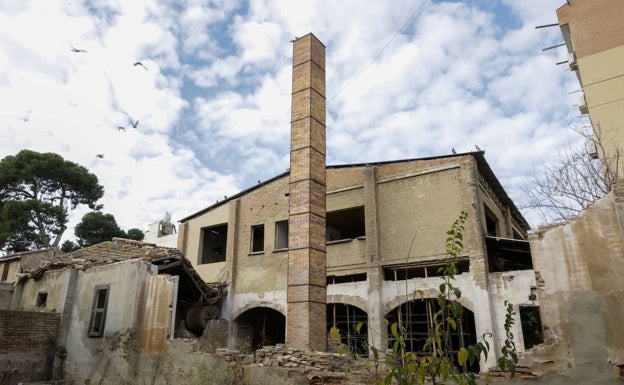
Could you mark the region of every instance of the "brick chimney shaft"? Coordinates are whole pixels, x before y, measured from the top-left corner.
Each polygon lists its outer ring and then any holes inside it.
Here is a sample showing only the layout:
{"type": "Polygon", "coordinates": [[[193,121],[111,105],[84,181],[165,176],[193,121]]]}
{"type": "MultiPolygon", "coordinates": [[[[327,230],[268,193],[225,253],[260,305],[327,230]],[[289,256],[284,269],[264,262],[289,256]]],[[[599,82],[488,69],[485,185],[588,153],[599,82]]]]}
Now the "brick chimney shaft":
{"type": "Polygon", "coordinates": [[[294,40],[293,52],[290,175],[289,212],[289,238],[286,345],[298,349],[325,351],[327,345],[326,314],[326,132],[325,61],[325,47],[312,33],[294,40]]]}

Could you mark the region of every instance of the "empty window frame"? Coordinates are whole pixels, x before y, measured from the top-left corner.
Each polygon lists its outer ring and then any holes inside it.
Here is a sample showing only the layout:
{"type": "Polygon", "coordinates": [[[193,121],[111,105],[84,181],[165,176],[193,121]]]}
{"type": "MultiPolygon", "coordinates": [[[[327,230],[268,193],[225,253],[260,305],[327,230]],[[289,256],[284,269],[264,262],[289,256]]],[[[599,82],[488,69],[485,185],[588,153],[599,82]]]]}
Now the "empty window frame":
{"type": "Polygon", "coordinates": [[[532,258],[529,241],[492,237],[486,236],[485,238],[488,260],[488,266],[489,272],[500,272],[522,270],[529,270],[533,269],[532,258]]]}
{"type": "Polygon", "coordinates": [[[540,314],[538,306],[519,306],[519,313],[523,335],[523,340],[525,349],[529,349],[536,345],[543,343],[543,335],[540,314]]]}
{"type": "Polygon", "coordinates": [[[9,262],[3,264],[2,273],[2,275],[0,281],[7,281],[9,268],[10,264],[9,262]]]}
{"type": "Polygon", "coordinates": [[[255,225],[251,227],[251,244],[250,249],[252,253],[258,253],[264,251],[264,225],[262,224],[260,225],[255,225]]]}
{"type": "Polygon", "coordinates": [[[334,284],[349,283],[358,282],[362,282],[367,280],[367,273],[355,273],[357,274],[339,275],[327,275],[326,279],[327,285],[334,284]]]}
{"type": "Polygon", "coordinates": [[[35,306],[38,310],[39,309],[47,307],[47,301],[48,293],[46,292],[39,292],[37,295],[37,297],[35,306]]]}
{"type": "Polygon", "coordinates": [[[486,223],[486,235],[495,237],[500,235],[498,231],[498,220],[495,214],[486,206],[484,206],[485,219],[486,223]]]}
{"type": "Polygon", "coordinates": [[[366,235],[365,226],[365,217],[364,206],[363,206],[343,210],[330,212],[326,213],[327,239],[328,242],[347,239],[354,239],[359,237],[363,237],[366,235]]]}
{"type": "MultiPolygon", "coordinates": [[[[444,275],[444,269],[446,265],[446,261],[440,260],[442,261],[413,263],[409,264],[388,265],[383,267],[384,279],[385,281],[406,280],[417,278],[439,277],[444,275]]],[[[470,268],[470,262],[469,258],[460,258],[455,261],[456,273],[454,274],[461,274],[469,272],[470,268]]]]}
{"type": "Polygon", "coordinates": [[[90,337],[102,337],[104,333],[108,299],[110,287],[109,285],[101,285],[95,287],[91,316],[89,324],[88,335],[90,337]]]}
{"type": "Polygon", "coordinates": [[[289,229],[288,220],[282,220],[284,221],[279,221],[275,223],[275,250],[285,249],[289,248],[288,247],[288,235],[289,229]]]}
{"type": "Polygon", "coordinates": [[[202,247],[200,264],[206,264],[220,262],[224,262],[226,259],[227,236],[228,228],[228,224],[223,224],[214,226],[202,229],[202,247]]]}

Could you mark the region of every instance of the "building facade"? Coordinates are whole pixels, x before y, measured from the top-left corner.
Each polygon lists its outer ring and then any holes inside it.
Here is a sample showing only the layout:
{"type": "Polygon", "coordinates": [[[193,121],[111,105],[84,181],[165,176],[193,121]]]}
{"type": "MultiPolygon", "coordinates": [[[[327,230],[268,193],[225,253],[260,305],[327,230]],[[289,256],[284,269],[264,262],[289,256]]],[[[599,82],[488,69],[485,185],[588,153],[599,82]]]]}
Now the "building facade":
{"type": "MultiPolygon", "coordinates": [[[[464,238],[464,250],[458,262],[457,286],[463,291],[461,302],[465,309],[464,342],[475,342],[480,336],[492,332],[495,346],[504,338],[504,300],[537,309],[537,298],[531,295],[536,281],[527,240],[528,224],[495,177],[482,152],[364,164],[325,166],[324,48],[312,34],[294,41],[291,149],[291,169],[287,172],[180,220],[178,246],[206,282],[227,282],[229,288],[221,316],[231,322],[229,345],[249,349],[279,343],[311,350],[324,350],[329,329],[335,326],[341,330],[342,341],[354,352],[366,355],[371,345],[383,351],[390,345],[387,320],[402,321],[407,327],[411,350],[420,351],[429,330],[441,279],[439,269],[446,262],[445,242],[449,228],[463,211],[468,214],[464,238]],[[425,300],[416,299],[417,290],[422,290],[425,300]],[[240,347],[241,336],[251,344],[240,347]],[[407,319],[400,319],[406,314],[413,314],[407,319]]],[[[493,349],[483,365],[494,366],[493,349]]],[[[518,325],[515,335],[523,336],[518,325]]]]}
{"type": "Polygon", "coordinates": [[[588,141],[588,152],[600,159],[607,172],[611,173],[613,179],[624,175],[621,165],[624,154],[624,65],[624,25],[621,21],[624,16],[624,2],[617,0],[568,0],[557,11],[558,22],[566,45],[569,67],[577,75],[582,91],[579,95],[579,109],[582,114],[587,114],[595,135],[595,141],[588,141]]]}

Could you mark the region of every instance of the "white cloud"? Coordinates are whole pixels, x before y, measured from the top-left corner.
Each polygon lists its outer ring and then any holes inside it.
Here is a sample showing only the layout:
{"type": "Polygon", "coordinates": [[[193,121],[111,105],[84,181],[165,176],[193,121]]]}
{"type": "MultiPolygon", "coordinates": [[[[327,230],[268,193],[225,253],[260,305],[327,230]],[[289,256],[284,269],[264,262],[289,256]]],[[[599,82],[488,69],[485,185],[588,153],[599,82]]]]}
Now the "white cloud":
{"type": "MultiPolygon", "coordinates": [[[[506,8],[496,2],[481,2],[481,10],[462,2],[425,2],[399,1],[388,4],[372,1],[256,1],[248,3],[195,0],[182,3],[176,1],[88,2],[75,1],[3,2],[0,6],[0,145],[0,158],[25,148],[55,152],[90,169],[105,187],[104,211],[112,213],[123,228],[143,228],[169,210],[179,219],[257,182],[283,172],[288,166],[292,39],[312,31],[327,46],[328,163],[364,162],[449,154],[450,150],[472,151],[475,144],[486,150],[487,159],[513,198],[519,198],[518,188],[531,166],[552,156],[556,149],[574,137],[563,120],[572,110],[573,98],[566,94],[576,86],[572,76],[554,65],[560,52],[540,50],[560,40],[557,28],[536,30],[534,26],[555,21],[555,7],[546,1],[504,2],[515,14],[505,16],[523,23],[516,30],[497,24],[506,8]],[[88,52],[71,52],[71,46],[88,52]]],[[[78,212],[71,218],[74,224],[84,212],[78,212]]]]}

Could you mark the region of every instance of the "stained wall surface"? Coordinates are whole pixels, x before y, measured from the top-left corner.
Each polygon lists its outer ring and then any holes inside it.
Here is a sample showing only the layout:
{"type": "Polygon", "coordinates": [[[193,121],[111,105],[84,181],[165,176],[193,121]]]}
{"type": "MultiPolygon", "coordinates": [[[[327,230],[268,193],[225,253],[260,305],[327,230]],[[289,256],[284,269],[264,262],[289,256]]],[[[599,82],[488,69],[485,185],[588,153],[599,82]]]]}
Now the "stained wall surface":
{"type": "Polygon", "coordinates": [[[621,322],[624,317],[624,288],[621,278],[624,274],[624,241],[621,224],[623,210],[621,182],[618,182],[613,192],[596,202],[567,224],[538,230],[531,238],[531,245],[534,261],[534,270],[540,274],[542,281],[538,283],[538,295],[540,299],[542,324],[545,329],[545,343],[527,353],[526,360],[533,362],[545,362],[543,369],[574,375],[591,373],[596,379],[617,377],[617,366],[624,364],[624,331],[621,327],[621,322]]]}

